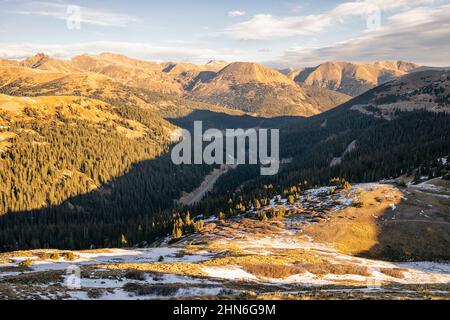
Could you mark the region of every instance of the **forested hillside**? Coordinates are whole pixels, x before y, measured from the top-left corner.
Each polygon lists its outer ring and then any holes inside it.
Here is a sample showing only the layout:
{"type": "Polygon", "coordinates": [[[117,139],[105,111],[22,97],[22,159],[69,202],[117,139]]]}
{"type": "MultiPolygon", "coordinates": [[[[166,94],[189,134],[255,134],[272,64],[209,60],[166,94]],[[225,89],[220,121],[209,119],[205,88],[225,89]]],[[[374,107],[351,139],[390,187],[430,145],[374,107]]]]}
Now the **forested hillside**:
{"type": "MultiPolygon", "coordinates": [[[[222,177],[216,186],[216,192],[191,211],[198,212],[223,211],[233,215],[254,204],[255,199],[266,199],[279,194],[293,194],[310,187],[330,184],[330,180],[337,177],[353,182],[370,182],[385,179],[393,179],[402,175],[435,177],[448,175],[449,165],[437,160],[450,154],[450,114],[445,112],[450,100],[438,98],[449,89],[446,72],[438,72],[418,74],[413,77],[426,79],[417,86],[415,92],[426,92],[430,95],[436,94],[435,98],[427,97],[427,104],[422,104],[423,94],[402,94],[412,88],[406,85],[409,78],[397,80],[374,89],[348,102],[337,108],[300,122],[296,125],[289,124],[281,128],[280,147],[283,159],[289,159],[288,163],[283,164],[280,173],[275,176],[259,176],[259,166],[241,166],[222,177]],[[393,92],[391,99],[405,101],[414,108],[388,110],[389,117],[380,117],[377,112],[362,112],[354,106],[364,105],[386,92],[393,92]],[[439,85],[445,89],[426,89],[430,84],[439,85]],[[395,84],[403,85],[403,91],[397,90],[395,84]],[[440,79],[445,82],[436,81],[440,79]]],[[[377,103],[372,103],[376,111],[377,103]]]]}
{"type": "MultiPolygon", "coordinates": [[[[188,191],[196,187],[211,168],[207,166],[174,166],[167,156],[163,156],[169,145],[168,134],[152,126],[153,117],[140,108],[114,108],[109,111],[117,116],[111,121],[96,122],[69,116],[66,108],[59,109],[55,117],[39,113],[38,109],[29,108],[24,111],[27,115],[19,119],[1,118],[10,121],[7,131],[0,132],[6,142],[0,156],[1,195],[0,202],[2,232],[0,241],[3,251],[31,247],[62,247],[85,248],[91,246],[114,246],[127,244],[122,235],[130,236],[130,244],[152,239],[159,235],[166,235],[171,213],[163,210],[173,208],[173,200],[178,198],[182,191],[188,191]],[[141,136],[127,136],[125,131],[135,123],[139,123],[145,130],[141,136]]],[[[71,107],[73,113],[81,112],[74,103],[71,107]]]]}
{"type": "Polygon", "coordinates": [[[85,82],[76,77],[48,79],[49,73],[34,72],[12,75],[14,81],[3,83],[2,91],[11,95],[1,95],[0,134],[0,175],[2,179],[0,205],[0,250],[6,251],[30,248],[81,248],[144,245],[175,230],[177,236],[180,231],[174,225],[189,232],[193,227],[189,216],[219,214],[224,217],[236,215],[278,194],[295,197],[311,186],[328,184],[332,177],[357,182],[394,178],[407,174],[425,174],[431,177],[443,174],[449,167],[436,160],[450,155],[450,116],[446,112],[449,102],[447,98],[448,78],[445,73],[438,71],[395,81],[376,88],[332,110],[310,118],[295,117],[257,118],[235,113],[221,113],[222,108],[126,86],[103,76],[82,75],[85,82]],[[169,153],[171,132],[177,126],[190,128],[194,120],[204,120],[205,128],[280,128],[281,171],[275,176],[259,176],[259,167],[241,165],[222,176],[216,184],[214,192],[194,207],[179,207],[174,200],[198,187],[213,167],[204,165],[173,165],[169,153]],[[406,103],[414,108],[394,108],[380,112],[378,100],[387,98],[406,103]]]}

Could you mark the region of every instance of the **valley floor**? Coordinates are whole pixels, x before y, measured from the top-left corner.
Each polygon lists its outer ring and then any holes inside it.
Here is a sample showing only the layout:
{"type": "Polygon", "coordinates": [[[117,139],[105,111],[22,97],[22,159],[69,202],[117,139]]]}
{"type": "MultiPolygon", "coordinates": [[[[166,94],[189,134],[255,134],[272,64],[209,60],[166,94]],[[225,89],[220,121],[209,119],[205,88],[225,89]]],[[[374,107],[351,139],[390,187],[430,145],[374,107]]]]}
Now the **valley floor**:
{"type": "Polygon", "coordinates": [[[450,299],[450,253],[448,248],[450,221],[448,185],[440,186],[440,180],[402,189],[388,185],[376,184],[360,184],[351,189],[332,192],[326,187],[306,191],[294,204],[288,204],[286,199],[273,200],[263,210],[283,208],[288,213],[280,220],[258,221],[254,211],[236,218],[224,221],[213,218],[207,219],[203,233],[190,235],[171,245],[166,241],[155,247],[134,249],[108,249],[79,251],[35,250],[0,254],[0,299],[166,299],[170,298],[237,299],[450,299]],[[434,235],[425,244],[419,233],[423,227],[434,235]],[[444,259],[432,261],[429,252],[444,259]],[[392,249],[396,242],[400,245],[392,249]]]}

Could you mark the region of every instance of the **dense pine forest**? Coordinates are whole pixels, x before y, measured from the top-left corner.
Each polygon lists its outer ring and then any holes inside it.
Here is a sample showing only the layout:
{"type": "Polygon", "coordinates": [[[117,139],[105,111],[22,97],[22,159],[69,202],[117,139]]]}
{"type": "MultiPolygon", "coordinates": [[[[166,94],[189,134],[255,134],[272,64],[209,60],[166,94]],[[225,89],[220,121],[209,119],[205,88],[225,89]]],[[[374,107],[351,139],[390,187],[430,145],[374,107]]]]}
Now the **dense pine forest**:
{"type": "Polygon", "coordinates": [[[183,191],[192,191],[212,168],[206,165],[178,166],[174,165],[167,154],[170,142],[163,134],[163,129],[153,125],[151,114],[139,108],[122,107],[111,110],[126,119],[136,120],[152,129],[140,138],[128,138],[116,130],[117,125],[127,126],[125,119],[110,123],[98,123],[66,117],[62,112],[55,118],[44,119],[32,109],[26,111],[34,120],[12,122],[7,131],[17,133],[11,141],[13,146],[0,153],[1,196],[0,201],[1,250],[11,250],[42,247],[78,248],[120,246],[154,239],[169,232],[171,227],[171,209],[183,191]]]}
{"type": "MultiPolygon", "coordinates": [[[[375,181],[414,173],[417,168],[421,168],[420,174],[438,175],[447,169],[435,160],[450,153],[450,115],[423,111],[409,112],[397,112],[394,120],[388,121],[368,116],[344,107],[340,110],[332,111],[306,121],[300,117],[296,127],[290,118],[281,129],[281,150],[283,158],[292,158],[291,162],[283,165],[278,175],[265,177],[259,176],[259,166],[242,165],[220,178],[211,194],[195,206],[179,208],[173,200],[179,198],[181,192],[193,190],[212,168],[205,166],[173,166],[167,147],[160,150],[145,138],[136,141],[122,137],[109,127],[93,128],[86,123],[69,121],[43,125],[37,123],[17,124],[17,130],[31,130],[39,139],[20,134],[14,143],[16,147],[2,154],[1,171],[3,181],[2,212],[9,212],[0,218],[2,250],[51,247],[76,249],[80,248],[143,245],[180,229],[189,211],[191,216],[216,214],[225,218],[234,216],[247,210],[256,203],[263,204],[270,198],[278,194],[297,196],[305,189],[318,185],[327,185],[334,176],[353,182],[375,181]],[[329,166],[332,159],[340,156],[349,144],[356,140],[357,149],[344,155],[341,165],[329,166]],[[155,153],[160,151],[161,155],[151,160],[155,153]]],[[[117,112],[130,117],[145,119],[137,110],[124,109],[117,112]]],[[[184,228],[184,232],[195,231],[193,227],[184,228]]]]}
{"type": "MultiPolygon", "coordinates": [[[[310,118],[294,117],[265,118],[225,114],[211,106],[174,98],[166,105],[164,101],[168,97],[120,87],[116,96],[109,97],[100,92],[89,93],[90,97],[100,98],[110,104],[84,105],[80,102],[58,108],[50,115],[50,107],[25,108],[22,115],[13,120],[8,113],[0,113],[0,134],[8,134],[7,140],[0,142],[0,251],[7,251],[34,248],[59,248],[74,249],[144,245],[171,234],[175,240],[185,233],[198,231],[203,226],[199,216],[206,217],[214,214],[222,218],[233,217],[253,207],[264,205],[275,195],[284,195],[294,199],[306,189],[331,183],[368,182],[405,176],[449,176],[449,167],[437,159],[450,155],[450,114],[443,112],[430,112],[425,110],[403,111],[393,109],[389,119],[383,118],[376,107],[367,107],[368,114],[353,110],[353,106],[370,102],[380,89],[375,88],[332,110],[310,118]],[[279,128],[281,160],[280,172],[273,176],[260,176],[260,167],[255,165],[241,165],[221,176],[210,193],[197,205],[181,208],[177,201],[184,192],[190,192],[197,188],[213,167],[204,165],[174,165],[170,158],[170,132],[176,126],[191,129],[195,120],[203,120],[203,130],[210,128],[279,128]],[[88,121],[85,114],[94,114],[89,108],[94,108],[95,114],[104,114],[103,118],[88,121]],[[166,119],[156,116],[154,105],[166,119]]],[[[51,93],[59,95],[66,92],[58,85],[51,93]]],[[[69,92],[83,96],[84,92],[69,92]]]]}
{"type": "Polygon", "coordinates": [[[348,109],[344,106],[342,110],[335,110],[314,118],[298,127],[284,128],[280,143],[283,158],[291,159],[290,163],[283,165],[279,174],[274,176],[259,176],[259,166],[253,165],[240,166],[219,179],[215,189],[215,193],[210,195],[194,208],[190,208],[191,212],[220,212],[233,216],[254,206],[256,200],[263,203],[276,195],[295,195],[303,190],[317,186],[329,185],[332,179],[337,177],[352,182],[371,182],[386,179],[394,179],[402,175],[434,177],[441,176],[448,176],[450,165],[437,160],[442,157],[447,157],[450,153],[450,115],[443,113],[434,113],[425,111],[405,112],[397,112],[394,120],[388,121],[370,117],[348,109]],[[344,155],[340,165],[330,166],[333,158],[341,156],[346,148],[352,141],[357,141],[355,150],[344,155]]]}

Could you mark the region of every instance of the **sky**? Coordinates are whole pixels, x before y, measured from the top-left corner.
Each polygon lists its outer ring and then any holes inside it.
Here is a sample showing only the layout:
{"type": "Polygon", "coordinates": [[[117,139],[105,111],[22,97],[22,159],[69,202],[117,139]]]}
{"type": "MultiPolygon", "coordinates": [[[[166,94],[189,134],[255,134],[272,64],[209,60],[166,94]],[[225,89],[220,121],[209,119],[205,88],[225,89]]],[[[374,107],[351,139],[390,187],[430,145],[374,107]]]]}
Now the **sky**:
{"type": "Polygon", "coordinates": [[[208,60],[253,61],[280,68],[313,66],[328,61],[374,62],[380,60],[403,60],[431,66],[450,66],[450,0],[311,0],[305,1],[285,0],[167,0],[53,1],[0,0],[0,58],[20,59],[42,52],[63,60],[83,53],[94,54],[107,51],[124,54],[134,58],[157,61],[186,61],[205,64],[208,60]]]}

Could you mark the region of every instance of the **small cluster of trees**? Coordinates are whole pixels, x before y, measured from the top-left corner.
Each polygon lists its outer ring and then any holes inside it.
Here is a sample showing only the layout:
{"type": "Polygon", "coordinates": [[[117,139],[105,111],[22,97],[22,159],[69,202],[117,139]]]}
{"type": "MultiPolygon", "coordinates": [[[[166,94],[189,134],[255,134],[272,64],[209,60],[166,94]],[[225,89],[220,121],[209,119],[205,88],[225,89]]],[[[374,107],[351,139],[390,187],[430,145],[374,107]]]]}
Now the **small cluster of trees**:
{"type": "Polygon", "coordinates": [[[188,211],[183,215],[177,214],[173,214],[172,221],[173,226],[172,229],[172,240],[176,240],[180,239],[183,235],[201,232],[204,228],[204,222],[201,218],[195,221],[191,219],[190,212],[188,211]]]}
{"type": "Polygon", "coordinates": [[[352,187],[350,183],[344,179],[342,178],[335,178],[337,177],[330,179],[330,183],[329,184],[330,186],[334,186],[337,190],[350,190],[352,187]]]}
{"type": "Polygon", "coordinates": [[[276,220],[281,219],[285,216],[286,212],[285,209],[281,208],[276,208],[272,207],[271,209],[258,211],[257,216],[258,219],[262,221],[272,220],[276,220]]]}

